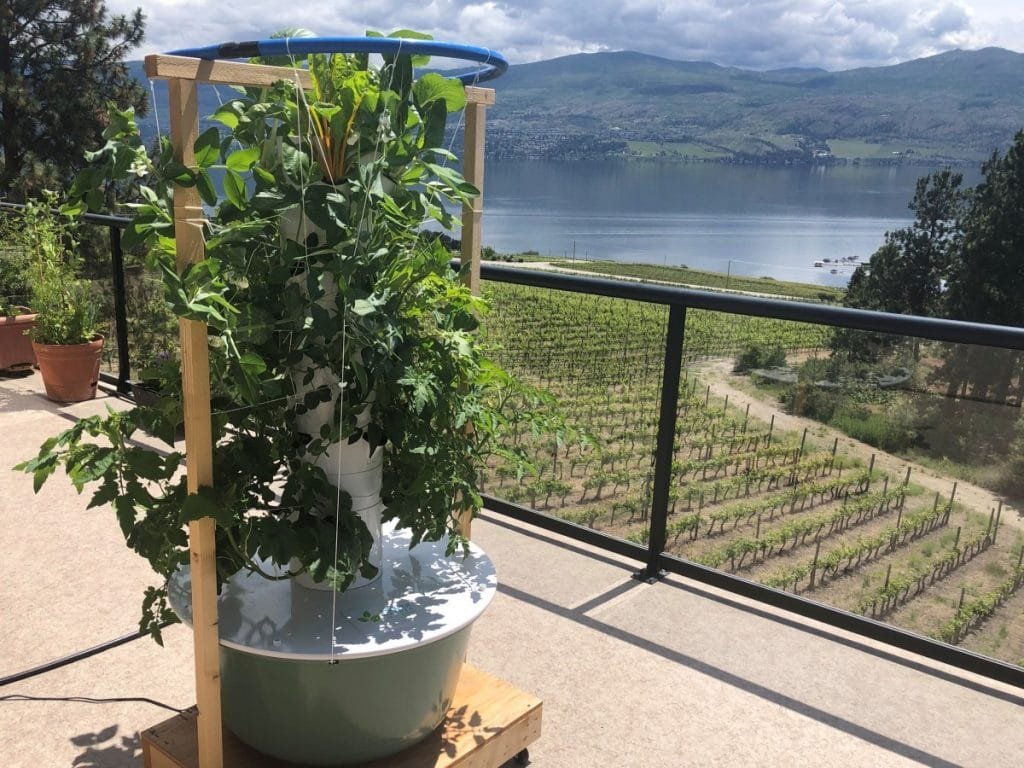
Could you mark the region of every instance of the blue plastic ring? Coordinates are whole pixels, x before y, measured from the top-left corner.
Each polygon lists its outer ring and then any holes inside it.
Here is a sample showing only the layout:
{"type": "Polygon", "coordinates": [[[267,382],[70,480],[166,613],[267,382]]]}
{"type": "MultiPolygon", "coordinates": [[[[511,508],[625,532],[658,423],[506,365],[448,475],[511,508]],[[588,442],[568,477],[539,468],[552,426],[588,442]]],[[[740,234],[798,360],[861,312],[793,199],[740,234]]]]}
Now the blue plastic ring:
{"type": "Polygon", "coordinates": [[[478,62],[484,65],[479,70],[455,76],[466,86],[495,79],[508,69],[508,62],[500,53],[486,48],[448,42],[397,38],[371,37],[297,37],[268,39],[240,42],[228,42],[200,47],[174,50],[169,54],[211,60],[293,55],[302,56],[317,53],[369,53],[437,56],[478,62]]]}

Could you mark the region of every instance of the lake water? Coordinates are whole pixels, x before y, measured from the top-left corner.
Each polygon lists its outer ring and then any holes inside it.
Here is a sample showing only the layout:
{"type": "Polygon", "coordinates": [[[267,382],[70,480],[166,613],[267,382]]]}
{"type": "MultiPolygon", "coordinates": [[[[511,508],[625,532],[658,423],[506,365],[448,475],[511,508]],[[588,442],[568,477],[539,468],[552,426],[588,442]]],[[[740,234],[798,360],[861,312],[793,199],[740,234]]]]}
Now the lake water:
{"type": "Polygon", "coordinates": [[[885,231],[907,226],[914,216],[907,206],[913,195],[916,180],[930,169],[919,167],[839,166],[795,168],[642,162],[490,162],[486,165],[483,242],[501,252],[535,250],[544,255],[681,265],[723,272],[844,286],[853,268],[834,264],[843,258],[866,260],[882,244],[885,231]],[[826,265],[815,269],[816,260],[826,265]]]}

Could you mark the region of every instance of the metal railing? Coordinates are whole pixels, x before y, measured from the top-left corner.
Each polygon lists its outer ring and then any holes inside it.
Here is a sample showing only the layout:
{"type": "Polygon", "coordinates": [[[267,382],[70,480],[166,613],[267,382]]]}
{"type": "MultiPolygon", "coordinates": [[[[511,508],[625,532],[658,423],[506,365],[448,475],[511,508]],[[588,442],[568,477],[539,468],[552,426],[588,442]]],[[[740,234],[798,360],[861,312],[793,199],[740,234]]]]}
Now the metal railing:
{"type": "Polygon", "coordinates": [[[626,540],[485,494],[485,505],[490,510],[638,561],[643,564],[636,577],[647,580],[660,578],[667,571],[740,595],[988,677],[1024,688],[1024,669],[857,614],[811,600],[672,555],[665,550],[678,397],[682,367],[687,309],[696,309],[817,324],[889,335],[899,334],[931,340],[1024,351],[1024,328],[901,315],[785,300],[590,277],[555,272],[484,264],[480,273],[483,280],[655,304],[669,308],[664,343],[664,363],[654,460],[649,532],[646,546],[626,540]]]}
{"type": "MultiPolygon", "coordinates": [[[[480,276],[489,281],[647,303],[668,307],[658,424],[653,461],[653,477],[649,532],[646,545],[634,543],[489,495],[483,496],[489,510],[638,561],[637,577],[650,580],[672,572],[932,659],[1024,688],[1024,668],[919,635],[900,628],[680,558],[665,551],[678,397],[683,363],[687,310],[695,309],[816,324],[890,335],[897,334],[944,342],[968,344],[1024,351],[1024,328],[901,315],[786,300],[591,277],[483,263],[480,276]]],[[[116,376],[104,375],[104,380],[122,393],[130,392],[131,363],[129,349],[124,264],[120,233],[130,222],[123,217],[87,214],[84,222],[109,228],[115,335],[118,363],[116,376]]],[[[0,210],[18,210],[19,206],[0,202],[0,210]]]]}

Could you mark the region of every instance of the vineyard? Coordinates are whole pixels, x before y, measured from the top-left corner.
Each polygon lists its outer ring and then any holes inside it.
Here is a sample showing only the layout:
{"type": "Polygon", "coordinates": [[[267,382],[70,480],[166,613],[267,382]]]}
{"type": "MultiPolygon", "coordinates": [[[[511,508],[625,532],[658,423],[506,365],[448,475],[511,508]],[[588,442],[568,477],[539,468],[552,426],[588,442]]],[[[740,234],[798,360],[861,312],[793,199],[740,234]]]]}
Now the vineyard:
{"type": "MultiPolygon", "coordinates": [[[[788,434],[719,398],[688,369],[679,390],[666,548],[673,554],[1020,664],[1024,662],[1024,532],[1002,520],[1001,509],[969,510],[958,501],[954,482],[944,494],[924,490],[909,471],[896,477],[875,468],[873,456],[844,455],[836,440],[820,445],[810,433],[788,434]]],[[[667,310],[657,305],[489,283],[485,292],[494,307],[484,324],[499,361],[514,373],[551,391],[585,438],[571,441],[537,440],[525,432],[514,436],[513,443],[532,457],[537,473],[523,477],[496,463],[487,480],[486,492],[637,543],[647,543],[655,438],[657,432],[667,310]]],[[[687,310],[684,363],[736,355],[751,346],[781,346],[791,354],[825,354],[830,329],[791,322],[687,310]]]]}

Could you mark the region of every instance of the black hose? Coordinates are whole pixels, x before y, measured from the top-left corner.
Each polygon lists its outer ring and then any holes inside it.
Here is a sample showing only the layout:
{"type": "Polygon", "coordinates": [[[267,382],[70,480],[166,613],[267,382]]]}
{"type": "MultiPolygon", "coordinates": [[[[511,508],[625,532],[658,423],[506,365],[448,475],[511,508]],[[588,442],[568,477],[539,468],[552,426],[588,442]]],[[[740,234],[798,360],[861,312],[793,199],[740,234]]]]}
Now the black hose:
{"type": "MultiPolygon", "coordinates": [[[[24,680],[59,668],[90,657],[149,635],[149,631],[140,631],[122,636],[85,650],[60,658],[51,661],[35,667],[0,678],[0,687],[24,680]]],[[[160,625],[160,630],[168,626],[173,622],[167,622],[160,625]]]]}

